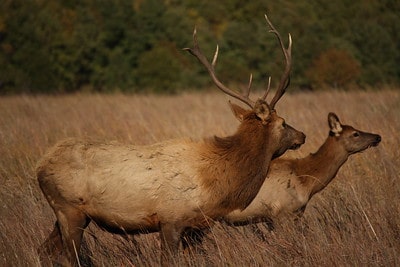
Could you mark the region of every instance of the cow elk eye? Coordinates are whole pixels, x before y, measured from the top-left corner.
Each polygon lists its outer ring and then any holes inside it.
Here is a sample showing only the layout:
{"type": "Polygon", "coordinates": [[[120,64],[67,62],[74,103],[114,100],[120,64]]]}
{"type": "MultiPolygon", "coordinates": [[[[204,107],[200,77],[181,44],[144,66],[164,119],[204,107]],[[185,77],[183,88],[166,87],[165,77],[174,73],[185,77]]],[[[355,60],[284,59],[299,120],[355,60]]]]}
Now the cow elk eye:
{"type": "Polygon", "coordinates": [[[359,132],[354,132],[353,135],[353,137],[358,137],[360,135],[359,132]]]}
{"type": "Polygon", "coordinates": [[[284,121],[282,124],[283,129],[284,128],[288,127],[287,126],[287,125],[284,121]]]}

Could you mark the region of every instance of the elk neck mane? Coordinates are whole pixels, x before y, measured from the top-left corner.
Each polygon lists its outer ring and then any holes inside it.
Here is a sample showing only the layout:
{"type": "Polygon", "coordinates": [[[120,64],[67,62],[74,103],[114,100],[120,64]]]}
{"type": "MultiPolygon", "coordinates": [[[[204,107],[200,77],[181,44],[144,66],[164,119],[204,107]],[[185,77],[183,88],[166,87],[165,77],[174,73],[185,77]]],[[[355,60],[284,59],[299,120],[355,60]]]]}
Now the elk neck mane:
{"type": "Polygon", "coordinates": [[[217,137],[211,138],[205,141],[205,148],[202,154],[202,163],[199,169],[202,180],[202,185],[210,194],[210,203],[217,203],[218,206],[229,211],[236,209],[244,209],[255,197],[265,179],[270,161],[274,152],[269,145],[271,136],[267,136],[269,125],[263,125],[254,113],[249,113],[244,117],[243,121],[234,135],[226,137],[217,137]]]}

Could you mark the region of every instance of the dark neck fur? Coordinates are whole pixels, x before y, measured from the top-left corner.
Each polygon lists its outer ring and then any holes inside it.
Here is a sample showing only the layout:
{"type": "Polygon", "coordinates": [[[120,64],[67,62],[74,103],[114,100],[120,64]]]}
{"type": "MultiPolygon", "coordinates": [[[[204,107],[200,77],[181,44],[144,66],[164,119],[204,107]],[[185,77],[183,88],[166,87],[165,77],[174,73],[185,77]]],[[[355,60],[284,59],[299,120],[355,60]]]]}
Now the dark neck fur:
{"type": "Polygon", "coordinates": [[[207,156],[211,164],[202,167],[201,172],[204,178],[204,187],[212,194],[217,207],[224,209],[224,213],[237,209],[243,209],[248,206],[257,194],[265,179],[273,151],[268,151],[270,140],[267,139],[268,126],[264,125],[260,122],[255,124],[252,117],[245,119],[235,134],[231,136],[222,138],[218,137],[208,141],[208,145],[207,156]]]}

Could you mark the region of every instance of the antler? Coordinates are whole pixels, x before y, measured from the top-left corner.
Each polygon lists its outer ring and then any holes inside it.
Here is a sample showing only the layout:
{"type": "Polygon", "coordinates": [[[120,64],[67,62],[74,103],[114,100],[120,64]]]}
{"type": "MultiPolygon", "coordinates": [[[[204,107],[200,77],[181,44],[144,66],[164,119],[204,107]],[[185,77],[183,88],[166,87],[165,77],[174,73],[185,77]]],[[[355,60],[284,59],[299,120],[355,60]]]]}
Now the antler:
{"type": "Polygon", "coordinates": [[[284,72],[281,77],[279,85],[275,94],[270,104],[270,109],[274,109],[275,105],[283,95],[285,92],[290,83],[290,75],[292,63],[291,57],[291,53],[292,41],[290,33],[288,35],[289,42],[287,50],[284,45],[281,37],[279,33],[275,28],[271,22],[266,14],[265,13],[265,18],[270,28],[270,32],[273,33],[277,36],[279,42],[283,53],[285,58],[286,64],[284,72]]]}
{"type": "MultiPolygon", "coordinates": [[[[219,49],[218,44],[215,52],[211,65],[205,56],[202,53],[198,44],[197,37],[197,32],[195,27],[193,35],[193,40],[194,44],[193,48],[185,48],[182,50],[187,50],[199,60],[201,64],[205,66],[211,77],[216,86],[225,93],[241,101],[246,104],[253,109],[256,103],[249,98],[250,90],[252,83],[252,74],[250,77],[247,89],[242,95],[230,89],[223,84],[217,77],[215,73],[215,67],[218,55],[219,49]]],[[[283,95],[286,89],[290,83],[290,75],[292,63],[291,54],[292,40],[289,32],[289,41],[288,48],[285,48],[281,37],[279,33],[275,28],[266,15],[265,14],[265,18],[270,28],[270,32],[276,35],[280,44],[281,48],[285,58],[286,64],[284,72],[281,77],[279,85],[275,94],[269,106],[271,110],[274,109],[275,105],[283,95]]],[[[270,87],[271,77],[269,77],[268,85],[265,93],[260,99],[264,101],[267,97],[270,87]]]]}
{"type": "Polygon", "coordinates": [[[250,79],[247,91],[244,96],[230,89],[223,84],[217,77],[215,73],[215,67],[218,55],[219,49],[217,44],[215,53],[213,59],[212,63],[210,64],[206,57],[203,55],[198,44],[197,37],[197,32],[195,27],[193,35],[193,40],[194,44],[193,48],[186,48],[182,49],[189,52],[193,55],[205,66],[211,77],[216,86],[225,93],[241,101],[246,104],[253,109],[255,102],[250,99],[249,96],[252,78],[250,75],[250,79]]]}

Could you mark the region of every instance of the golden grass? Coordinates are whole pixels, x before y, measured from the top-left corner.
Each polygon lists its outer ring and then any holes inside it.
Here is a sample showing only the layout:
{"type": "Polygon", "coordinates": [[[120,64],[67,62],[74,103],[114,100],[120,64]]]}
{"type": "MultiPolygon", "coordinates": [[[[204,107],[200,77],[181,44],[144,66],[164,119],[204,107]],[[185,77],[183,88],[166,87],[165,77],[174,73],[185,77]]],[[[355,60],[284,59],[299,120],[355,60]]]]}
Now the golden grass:
{"type": "MultiPolygon", "coordinates": [[[[298,151],[286,153],[290,156],[303,156],[316,150],[324,141],[328,133],[327,114],[331,111],[336,112],[342,122],[362,130],[381,134],[383,140],[379,146],[352,156],[339,172],[335,180],[323,191],[312,198],[299,227],[287,220],[279,221],[275,232],[268,232],[263,225],[230,228],[219,224],[208,234],[202,247],[195,250],[191,256],[185,256],[179,264],[193,266],[322,266],[400,266],[400,238],[400,90],[384,90],[379,92],[327,92],[286,94],[277,106],[278,112],[291,125],[307,134],[306,144],[298,151]]],[[[90,136],[103,140],[115,140],[137,144],[147,144],[172,138],[189,137],[196,139],[212,135],[226,135],[232,133],[238,124],[232,115],[226,102],[228,98],[219,93],[193,94],[166,96],[88,95],[83,94],[59,97],[51,96],[13,96],[0,98],[0,266],[39,266],[36,250],[52,229],[55,217],[39,189],[34,174],[35,164],[42,154],[58,140],[68,137],[90,136]]],[[[88,265],[90,261],[96,266],[153,266],[158,264],[159,252],[159,242],[156,234],[141,235],[131,239],[103,232],[91,225],[86,232],[82,265],[88,265]]]]}

